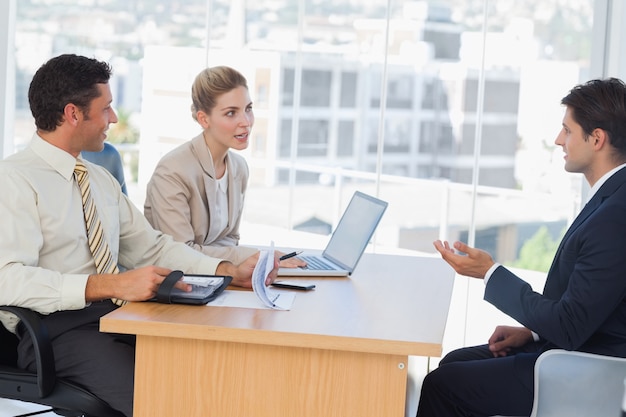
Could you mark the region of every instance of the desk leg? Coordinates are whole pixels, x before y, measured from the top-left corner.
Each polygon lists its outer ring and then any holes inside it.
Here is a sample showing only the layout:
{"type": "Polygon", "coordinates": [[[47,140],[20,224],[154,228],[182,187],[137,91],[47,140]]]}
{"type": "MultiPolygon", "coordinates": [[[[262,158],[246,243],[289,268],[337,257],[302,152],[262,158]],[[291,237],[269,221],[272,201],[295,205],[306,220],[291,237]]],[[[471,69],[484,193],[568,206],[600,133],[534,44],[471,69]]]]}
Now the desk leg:
{"type": "Polygon", "coordinates": [[[404,413],[407,372],[407,356],[402,356],[225,342],[144,336],[137,336],[134,417],[178,416],[269,417],[343,417],[347,416],[372,417],[402,417],[404,413]]]}

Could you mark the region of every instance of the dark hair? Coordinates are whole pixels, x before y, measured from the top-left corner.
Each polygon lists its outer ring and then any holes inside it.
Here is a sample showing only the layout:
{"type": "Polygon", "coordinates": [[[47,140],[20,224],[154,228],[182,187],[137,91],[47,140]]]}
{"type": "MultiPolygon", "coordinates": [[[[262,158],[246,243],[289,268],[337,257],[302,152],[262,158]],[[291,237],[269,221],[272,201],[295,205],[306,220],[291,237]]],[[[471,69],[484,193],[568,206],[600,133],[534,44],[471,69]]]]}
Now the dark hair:
{"type": "Polygon", "coordinates": [[[31,112],[34,118],[37,129],[45,131],[53,131],[62,123],[64,110],[66,105],[72,103],[87,114],[91,101],[99,96],[97,84],[107,84],[112,72],[109,64],[93,59],[72,54],[64,54],[51,59],[41,66],[34,75],[30,85],[28,95],[31,112]]]}
{"type": "Polygon", "coordinates": [[[574,87],[560,102],[570,109],[573,119],[580,125],[587,136],[591,135],[594,129],[599,128],[607,132],[611,144],[621,156],[626,156],[626,85],[622,80],[614,78],[596,79],[574,87]]]}

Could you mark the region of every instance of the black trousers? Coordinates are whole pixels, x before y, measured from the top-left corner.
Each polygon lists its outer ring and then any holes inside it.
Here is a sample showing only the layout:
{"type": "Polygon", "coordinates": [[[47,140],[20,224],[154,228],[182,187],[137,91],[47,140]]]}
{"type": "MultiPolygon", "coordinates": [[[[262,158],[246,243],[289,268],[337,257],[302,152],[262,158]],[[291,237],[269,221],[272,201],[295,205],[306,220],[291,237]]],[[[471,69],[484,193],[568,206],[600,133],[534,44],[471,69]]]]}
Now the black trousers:
{"type": "MultiPolygon", "coordinates": [[[[55,358],[57,375],[82,386],[127,416],[132,416],[133,401],[135,344],[135,336],[99,333],[99,318],[118,307],[109,301],[97,302],[81,310],[63,311],[42,317],[49,331],[55,358]]],[[[36,366],[32,341],[28,334],[18,331],[20,338],[18,349],[18,366],[34,371],[36,366]]]]}
{"type": "Polygon", "coordinates": [[[487,345],[464,348],[451,352],[442,359],[438,368],[429,373],[424,379],[417,413],[417,417],[483,417],[499,415],[506,416],[529,416],[532,410],[534,390],[534,365],[541,351],[539,344],[530,343],[504,357],[494,358],[487,345]]]}

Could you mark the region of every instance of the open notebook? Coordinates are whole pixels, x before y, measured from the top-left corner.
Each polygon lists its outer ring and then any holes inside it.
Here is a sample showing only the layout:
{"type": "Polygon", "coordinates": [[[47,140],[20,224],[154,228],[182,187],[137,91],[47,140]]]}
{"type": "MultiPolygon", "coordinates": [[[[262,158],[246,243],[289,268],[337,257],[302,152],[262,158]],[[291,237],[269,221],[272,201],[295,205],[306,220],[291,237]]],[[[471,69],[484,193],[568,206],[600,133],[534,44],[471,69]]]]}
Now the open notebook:
{"type": "Polygon", "coordinates": [[[321,255],[302,255],[298,257],[308,262],[307,268],[281,268],[277,271],[279,276],[346,276],[351,274],[356,267],[378,225],[387,207],[388,203],[358,191],[356,191],[350,201],[328,243],[321,255]]]}

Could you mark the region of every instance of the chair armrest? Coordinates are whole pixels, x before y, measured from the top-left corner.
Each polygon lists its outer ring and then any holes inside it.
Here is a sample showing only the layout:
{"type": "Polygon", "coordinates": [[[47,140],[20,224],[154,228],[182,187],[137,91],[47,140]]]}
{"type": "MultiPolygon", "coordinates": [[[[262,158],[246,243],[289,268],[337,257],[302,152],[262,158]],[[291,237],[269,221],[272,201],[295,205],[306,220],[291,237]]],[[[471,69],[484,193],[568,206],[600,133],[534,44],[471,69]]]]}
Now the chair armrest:
{"type": "Polygon", "coordinates": [[[9,312],[17,316],[21,321],[32,339],[36,361],[37,383],[41,397],[45,397],[51,392],[55,385],[56,381],[56,373],[54,355],[47,328],[37,313],[29,309],[15,306],[0,306],[0,310],[9,312]]]}

